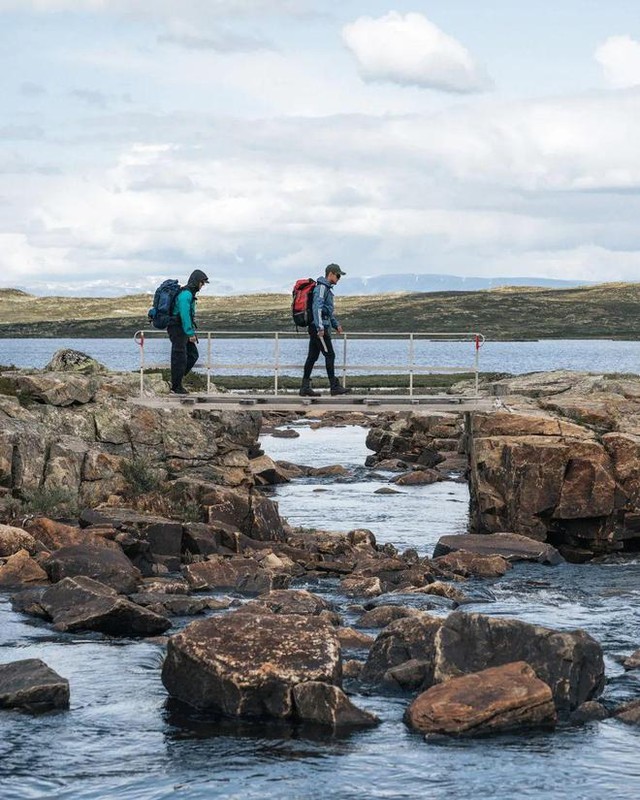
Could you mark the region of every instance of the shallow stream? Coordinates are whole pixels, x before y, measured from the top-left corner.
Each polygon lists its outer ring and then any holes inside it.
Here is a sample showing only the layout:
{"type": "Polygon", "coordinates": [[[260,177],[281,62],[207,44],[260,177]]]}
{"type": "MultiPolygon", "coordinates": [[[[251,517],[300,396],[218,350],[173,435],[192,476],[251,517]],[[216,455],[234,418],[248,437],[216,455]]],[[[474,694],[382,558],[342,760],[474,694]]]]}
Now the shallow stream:
{"type": "MultiPolygon", "coordinates": [[[[12,611],[6,596],[0,595],[0,662],[39,657],[71,682],[71,710],[34,717],[0,711],[1,800],[36,798],[118,798],[152,800],[163,798],[395,798],[532,798],[586,800],[636,800],[640,795],[640,730],[612,720],[556,731],[427,744],[401,722],[408,698],[354,696],[355,703],[376,712],[384,722],[378,728],[339,737],[320,731],[279,725],[218,723],[180,716],[169,704],[159,676],[164,647],[157,644],[55,633],[48,626],[12,611]]],[[[302,479],[277,488],[280,511],[292,524],[338,530],[368,526],[379,539],[429,555],[441,534],[465,532],[468,500],[466,484],[447,482],[424,487],[404,487],[399,495],[375,495],[389,476],[364,469],[366,431],[358,428],[303,430],[296,440],[264,437],[263,446],[272,457],[315,466],[339,463],[355,469],[354,477],[302,479]]],[[[542,566],[518,564],[501,580],[463,585],[480,600],[464,609],[508,616],[558,628],[583,627],[601,643],[606,653],[607,685],[603,701],[610,706],[640,695],[640,671],[625,673],[616,659],[640,647],[640,560],[617,564],[542,566]]],[[[335,581],[306,587],[327,596],[346,610],[352,601],[337,594],[335,581]]]]}

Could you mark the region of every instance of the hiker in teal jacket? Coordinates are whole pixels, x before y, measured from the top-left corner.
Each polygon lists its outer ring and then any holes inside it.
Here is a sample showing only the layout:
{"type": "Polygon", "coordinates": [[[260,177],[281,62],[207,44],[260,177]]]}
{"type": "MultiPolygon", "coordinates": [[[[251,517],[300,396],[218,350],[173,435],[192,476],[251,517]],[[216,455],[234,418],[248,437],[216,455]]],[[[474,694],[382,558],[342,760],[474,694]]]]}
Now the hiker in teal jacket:
{"type": "Polygon", "coordinates": [[[191,274],[186,285],[181,289],[176,298],[171,319],[167,329],[172,344],[171,357],[171,392],[178,394],[188,394],[182,383],[183,379],[192,369],[199,357],[197,342],[195,317],[196,295],[209,280],[206,274],[200,270],[195,270],[191,274]]]}

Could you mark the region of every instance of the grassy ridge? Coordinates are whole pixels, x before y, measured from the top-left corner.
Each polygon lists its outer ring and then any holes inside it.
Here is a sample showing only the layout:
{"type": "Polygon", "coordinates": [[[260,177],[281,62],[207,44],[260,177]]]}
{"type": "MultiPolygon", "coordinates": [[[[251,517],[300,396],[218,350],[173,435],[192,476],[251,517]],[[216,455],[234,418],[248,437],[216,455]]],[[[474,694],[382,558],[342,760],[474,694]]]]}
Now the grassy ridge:
{"type": "MultiPolygon", "coordinates": [[[[337,313],[346,329],[353,331],[427,331],[452,332],[479,331],[492,340],[555,338],[609,338],[636,339],[640,337],[640,283],[617,283],[566,289],[516,287],[470,292],[408,293],[366,296],[336,296],[337,313]]],[[[148,327],[146,315],[150,302],[150,295],[134,295],[116,298],[33,297],[17,290],[0,290],[2,305],[0,337],[80,337],[131,336],[136,329],[148,327]]],[[[289,309],[290,297],[286,295],[207,296],[205,291],[197,306],[200,330],[293,330],[289,309]]]]}

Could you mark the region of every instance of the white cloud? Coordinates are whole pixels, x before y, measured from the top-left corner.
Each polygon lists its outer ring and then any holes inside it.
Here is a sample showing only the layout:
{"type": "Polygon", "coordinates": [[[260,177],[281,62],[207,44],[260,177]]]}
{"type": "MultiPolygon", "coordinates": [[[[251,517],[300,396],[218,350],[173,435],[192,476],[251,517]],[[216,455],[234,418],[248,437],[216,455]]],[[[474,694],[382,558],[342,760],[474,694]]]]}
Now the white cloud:
{"type": "Polygon", "coordinates": [[[604,70],[606,80],[613,88],[627,88],[640,85],[640,42],[628,36],[614,36],[607,39],[596,49],[595,58],[604,70]]]}
{"type": "Polygon", "coordinates": [[[490,87],[490,80],[482,68],[477,65],[468,50],[459,42],[446,34],[424,16],[418,13],[409,13],[403,16],[393,11],[380,18],[362,17],[344,27],[342,33],[343,40],[358,62],[360,73],[365,81],[388,81],[404,85],[412,85],[449,92],[466,93],[482,91],[490,87]]]}

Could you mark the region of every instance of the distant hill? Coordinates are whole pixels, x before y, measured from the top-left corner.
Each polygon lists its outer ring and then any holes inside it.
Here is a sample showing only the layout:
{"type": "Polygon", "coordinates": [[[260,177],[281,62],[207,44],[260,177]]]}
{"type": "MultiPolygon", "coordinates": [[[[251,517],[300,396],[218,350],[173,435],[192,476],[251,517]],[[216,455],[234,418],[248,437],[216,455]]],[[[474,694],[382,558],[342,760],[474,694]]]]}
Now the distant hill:
{"type": "MultiPolygon", "coordinates": [[[[605,338],[640,339],[640,283],[616,283],[562,289],[539,287],[503,287],[485,291],[410,293],[346,296],[339,291],[336,297],[337,314],[347,330],[376,332],[397,331],[480,332],[495,340],[562,338],[605,338]]],[[[0,337],[79,337],[130,336],[138,329],[147,327],[148,294],[114,298],[29,297],[12,290],[0,290],[2,305],[0,337]]],[[[205,296],[198,303],[200,330],[261,331],[293,331],[289,294],[205,296]]]]}
{"type": "Polygon", "coordinates": [[[381,275],[365,278],[347,276],[341,283],[340,290],[342,294],[379,294],[391,292],[426,292],[459,291],[474,291],[492,289],[505,286],[525,286],[553,288],[569,288],[587,285],[597,285],[593,282],[561,280],[531,277],[516,278],[512,277],[496,277],[492,278],[466,277],[444,274],[425,274],[403,273],[394,275],[381,275]]]}

